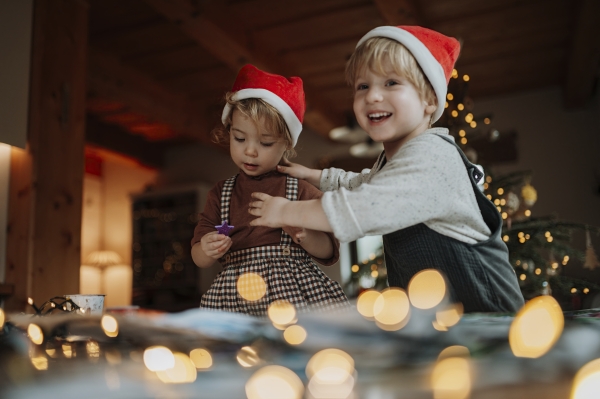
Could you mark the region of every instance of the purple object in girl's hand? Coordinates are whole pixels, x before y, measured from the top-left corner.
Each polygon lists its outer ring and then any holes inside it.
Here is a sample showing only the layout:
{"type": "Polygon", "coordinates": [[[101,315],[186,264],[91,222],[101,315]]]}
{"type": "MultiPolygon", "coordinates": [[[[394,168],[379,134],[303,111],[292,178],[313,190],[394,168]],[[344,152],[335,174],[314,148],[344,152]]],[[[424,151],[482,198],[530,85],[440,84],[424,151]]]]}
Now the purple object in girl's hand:
{"type": "Polygon", "coordinates": [[[228,236],[230,231],[233,230],[234,226],[229,226],[227,222],[228,221],[222,221],[224,222],[220,225],[215,226],[215,227],[220,235],[221,234],[228,236]]]}

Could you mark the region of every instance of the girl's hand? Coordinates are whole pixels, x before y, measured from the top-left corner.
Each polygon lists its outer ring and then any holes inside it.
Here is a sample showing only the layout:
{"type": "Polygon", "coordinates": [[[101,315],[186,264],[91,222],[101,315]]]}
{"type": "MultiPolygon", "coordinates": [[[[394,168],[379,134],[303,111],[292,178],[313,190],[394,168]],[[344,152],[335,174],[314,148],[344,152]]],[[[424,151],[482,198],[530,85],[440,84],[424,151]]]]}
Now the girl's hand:
{"type": "Polygon", "coordinates": [[[306,238],[307,234],[305,229],[300,227],[287,226],[283,226],[282,228],[286,233],[290,235],[294,242],[298,243],[299,244],[306,238]]]}
{"type": "Polygon", "coordinates": [[[283,226],[283,209],[289,201],[287,199],[280,197],[273,197],[264,193],[252,193],[252,197],[255,201],[250,202],[248,212],[253,215],[258,217],[250,222],[250,226],[262,226],[278,228],[283,226]]]}
{"type": "Polygon", "coordinates": [[[323,171],[316,169],[311,169],[300,164],[285,161],[285,165],[277,165],[277,170],[278,172],[286,174],[295,178],[305,180],[314,186],[319,188],[320,184],[321,172],[323,171]]]}
{"type": "Polygon", "coordinates": [[[228,251],[232,244],[231,238],[222,234],[218,234],[218,232],[210,232],[203,236],[201,240],[201,247],[203,251],[208,257],[216,260],[223,256],[224,253],[228,251]]]}

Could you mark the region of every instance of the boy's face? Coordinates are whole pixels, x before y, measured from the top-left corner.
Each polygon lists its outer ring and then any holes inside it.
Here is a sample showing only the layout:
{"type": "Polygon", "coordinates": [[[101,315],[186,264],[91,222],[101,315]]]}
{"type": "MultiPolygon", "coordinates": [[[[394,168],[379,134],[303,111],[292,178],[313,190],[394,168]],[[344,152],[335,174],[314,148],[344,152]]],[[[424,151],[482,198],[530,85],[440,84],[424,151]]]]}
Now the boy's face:
{"type": "Polygon", "coordinates": [[[431,115],[435,110],[435,105],[429,105],[421,99],[414,85],[401,75],[394,71],[390,65],[386,65],[385,74],[381,75],[367,68],[358,74],[354,87],[354,111],[359,124],[375,142],[383,142],[387,157],[392,156],[405,142],[423,132],[428,128],[431,115]]]}
{"type": "Polygon", "coordinates": [[[230,128],[230,153],[233,160],[236,165],[249,176],[258,176],[273,170],[282,158],[286,149],[286,145],[284,140],[273,133],[265,130],[263,121],[256,123],[251,119],[234,109],[232,117],[232,124],[230,128]]]}

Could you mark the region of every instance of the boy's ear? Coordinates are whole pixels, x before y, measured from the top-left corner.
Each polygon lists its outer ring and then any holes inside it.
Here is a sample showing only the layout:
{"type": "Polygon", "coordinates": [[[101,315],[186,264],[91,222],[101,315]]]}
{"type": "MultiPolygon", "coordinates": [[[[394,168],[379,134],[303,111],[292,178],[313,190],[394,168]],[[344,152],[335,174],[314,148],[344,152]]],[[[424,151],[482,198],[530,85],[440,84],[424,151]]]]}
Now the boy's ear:
{"type": "Polygon", "coordinates": [[[428,104],[425,109],[426,114],[431,115],[437,110],[437,105],[435,104],[428,104]]]}

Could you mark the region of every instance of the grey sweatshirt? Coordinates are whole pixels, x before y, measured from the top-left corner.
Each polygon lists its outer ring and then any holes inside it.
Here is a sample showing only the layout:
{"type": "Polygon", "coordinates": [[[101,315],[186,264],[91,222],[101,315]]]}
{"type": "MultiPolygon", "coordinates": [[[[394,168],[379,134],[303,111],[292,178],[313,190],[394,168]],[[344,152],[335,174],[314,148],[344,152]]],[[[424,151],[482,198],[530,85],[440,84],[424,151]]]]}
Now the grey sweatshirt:
{"type": "Polygon", "coordinates": [[[321,176],[320,189],[325,192],[321,201],[326,215],[336,237],[343,242],[350,242],[367,235],[383,235],[421,223],[439,233],[463,242],[473,244],[487,239],[491,233],[484,221],[478,207],[470,180],[463,162],[455,147],[435,135],[449,135],[446,128],[432,128],[405,143],[392,158],[386,161],[383,153],[372,169],[365,169],[360,173],[348,172],[335,168],[324,169],[321,176]]]}

